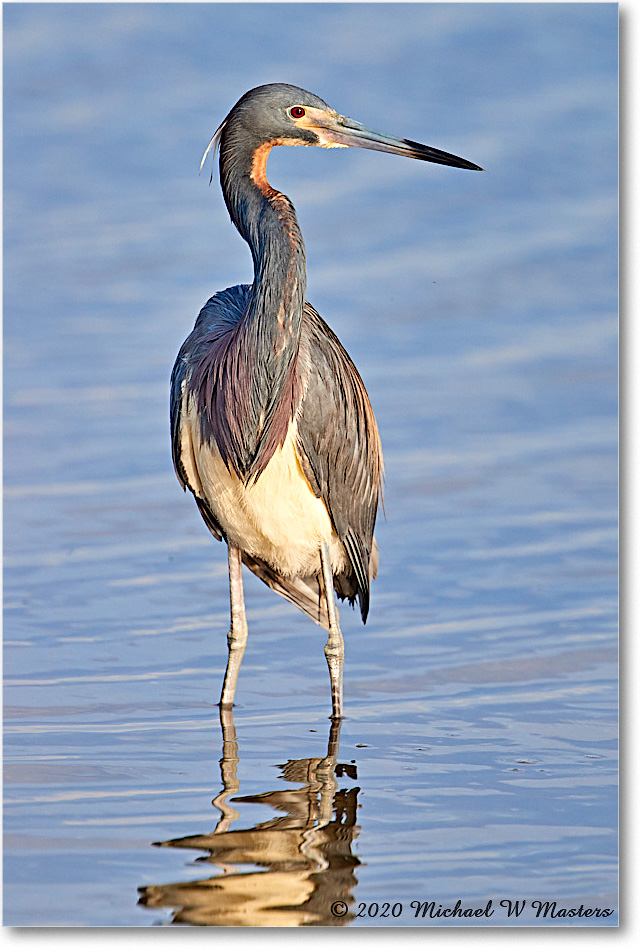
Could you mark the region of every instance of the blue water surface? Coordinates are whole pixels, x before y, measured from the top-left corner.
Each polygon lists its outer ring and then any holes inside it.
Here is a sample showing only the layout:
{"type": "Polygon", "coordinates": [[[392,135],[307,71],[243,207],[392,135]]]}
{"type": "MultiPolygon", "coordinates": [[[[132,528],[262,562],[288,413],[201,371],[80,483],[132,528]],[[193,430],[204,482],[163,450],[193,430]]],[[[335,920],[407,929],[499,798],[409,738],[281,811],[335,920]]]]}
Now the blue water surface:
{"type": "Polygon", "coordinates": [[[4,5],[4,163],[5,925],[148,926],[163,924],[261,926],[612,926],[617,923],[617,527],[617,4],[442,4],[17,4],[4,5]],[[201,305],[215,290],[251,279],[251,255],[228,219],[218,186],[197,168],[212,132],[244,90],[274,80],[303,86],[363,123],[459,154],[485,167],[483,175],[361,150],[275,149],[268,165],[269,180],[293,199],[307,244],[309,299],[334,328],[363,374],[378,419],[386,458],[385,513],[376,526],[381,558],[367,627],[344,606],[346,721],[331,735],[323,632],[252,577],[245,578],[250,633],[232,721],[220,722],[216,704],[225,663],[228,605],[226,557],[175,480],[169,451],[168,382],[173,360],[201,305]],[[457,906],[486,916],[438,916],[457,906]],[[525,901],[520,915],[501,901],[525,901]]]}

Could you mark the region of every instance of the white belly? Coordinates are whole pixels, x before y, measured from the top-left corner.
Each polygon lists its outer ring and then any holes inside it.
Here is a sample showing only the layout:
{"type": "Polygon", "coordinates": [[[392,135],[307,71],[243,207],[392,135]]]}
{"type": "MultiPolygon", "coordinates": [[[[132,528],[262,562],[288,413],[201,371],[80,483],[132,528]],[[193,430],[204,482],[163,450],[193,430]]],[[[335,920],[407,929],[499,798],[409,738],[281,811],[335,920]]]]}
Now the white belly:
{"type": "Polygon", "coordinates": [[[275,453],[262,474],[247,487],[234,472],[229,472],[216,448],[200,442],[200,426],[192,400],[185,415],[181,435],[181,459],[190,484],[196,494],[205,498],[229,540],[246,552],[266,562],[285,577],[318,575],[320,568],[320,549],[323,542],[328,545],[333,573],[338,573],[347,565],[345,550],[334,530],[324,502],[315,496],[297,458],[296,447],[296,422],[291,423],[284,444],[275,453]]]}

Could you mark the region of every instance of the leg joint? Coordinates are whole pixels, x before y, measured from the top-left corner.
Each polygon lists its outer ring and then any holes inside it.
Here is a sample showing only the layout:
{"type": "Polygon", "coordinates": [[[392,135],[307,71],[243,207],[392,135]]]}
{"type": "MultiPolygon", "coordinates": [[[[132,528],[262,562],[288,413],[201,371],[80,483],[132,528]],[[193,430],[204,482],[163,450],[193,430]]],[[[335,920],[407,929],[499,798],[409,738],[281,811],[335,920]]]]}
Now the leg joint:
{"type": "Polygon", "coordinates": [[[324,646],[324,650],[325,654],[328,659],[342,660],[344,657],[344,646],[342,642],[338,643],[329,641],[324,646]]]}

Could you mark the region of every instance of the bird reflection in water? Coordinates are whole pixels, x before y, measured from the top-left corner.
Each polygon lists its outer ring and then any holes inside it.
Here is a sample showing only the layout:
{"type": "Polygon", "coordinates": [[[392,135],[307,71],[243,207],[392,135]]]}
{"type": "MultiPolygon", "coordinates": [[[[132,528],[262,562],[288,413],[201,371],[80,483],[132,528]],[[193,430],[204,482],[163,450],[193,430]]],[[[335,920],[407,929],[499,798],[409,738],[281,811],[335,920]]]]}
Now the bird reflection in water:
{"type": "Polygon", "coordinates": [[[356,766],[338,762],[340,721],[332,720],[326,757],[290,760],[280,767],[284,781],[302,784],[299,789],[287,789],[246,796],[229,797],[239,791],[237,738],[231,709],[220,709],[224,751],[220,763],[223,788],[212,804],[222,813],[214,831],[156,843],[161,847],[193,849],[209,852],[197,860],[217,866],[219,874],[195,881],[139,888],[140,904],[150,908],[173,907],[172,923],[202,926],[343,926],[353,918],[351,893],[357,881],[353,870],[360,862],[352,852],[352,842],[357,836],[356,813],[359,788],[339,789],[339,780],[345,776],[356,780],[356,766]],[[246,829],[231,829],[239,814],[232,803],[263,804],[285,814],[246,829]],[[331,907],[338,902],[345,916],[333,916],[331,907]],[[252,870],[238,870],[249,865],[252,870]]]}

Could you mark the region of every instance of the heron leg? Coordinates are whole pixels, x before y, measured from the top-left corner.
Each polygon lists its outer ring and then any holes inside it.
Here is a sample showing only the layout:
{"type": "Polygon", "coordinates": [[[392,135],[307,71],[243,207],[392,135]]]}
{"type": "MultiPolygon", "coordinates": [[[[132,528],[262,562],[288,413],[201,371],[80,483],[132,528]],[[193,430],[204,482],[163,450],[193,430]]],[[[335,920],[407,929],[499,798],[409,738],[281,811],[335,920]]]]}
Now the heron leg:
{"type": "Polygon", "coordinates": [[[243,591],[242,570],[242,561],[240,548],[228,541],[228,555],[231,621],[227,639],[228,643],[228,661],[220,699],[220,707],[228,707],[232,706],[241,663],[246,645],[248,633],[243,591]]]}
{"type": "Polygon", "coordinates": [[[343,704],[343,675],[344,643],[339,624],[334,593],[333,577],[329,552],[327,544],[324,542],[321,547],[321,561],[323,585],[327,608],[329,627],[329,636],[324,648],[330,675],[332,703],[332,719],[341,719],[343,704]]]}

